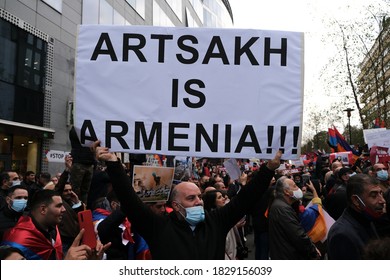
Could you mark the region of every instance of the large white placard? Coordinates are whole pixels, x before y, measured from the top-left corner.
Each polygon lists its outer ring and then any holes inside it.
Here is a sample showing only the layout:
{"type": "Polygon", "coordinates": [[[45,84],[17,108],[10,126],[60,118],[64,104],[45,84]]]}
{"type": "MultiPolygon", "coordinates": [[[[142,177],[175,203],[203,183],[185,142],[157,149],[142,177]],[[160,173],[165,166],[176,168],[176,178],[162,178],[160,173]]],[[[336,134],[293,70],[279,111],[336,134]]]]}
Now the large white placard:
{"type": "Polygon", "coordinates": [[[75,114],[75,125],[82,143],[86,145],[99,138],[104,146],[110,147],[112,151],[205,157],[242,158],[272,158],[278,149],[284,149],[284,159],[299,158],[302,127],[303,93],[303,33],[259,30],[196,28],[169,28],[163,27],[82,25],[79,29],[76,67],[75,114]]]}
{"type": "Polygon", "coordinates": [[[363,130],[364,139],[368,146],[370,148],[374,146],[389,147],[390,147],[390,131],[385,128],[376,128],[374,129],[367,129],[363,130]]]}

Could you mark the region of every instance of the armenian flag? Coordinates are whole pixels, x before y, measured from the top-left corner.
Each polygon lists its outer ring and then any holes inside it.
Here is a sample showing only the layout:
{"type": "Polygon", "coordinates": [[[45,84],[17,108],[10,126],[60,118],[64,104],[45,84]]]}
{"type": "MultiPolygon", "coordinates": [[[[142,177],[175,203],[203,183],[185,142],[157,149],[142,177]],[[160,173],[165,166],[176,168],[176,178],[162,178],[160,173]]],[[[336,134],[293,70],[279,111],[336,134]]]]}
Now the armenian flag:
{"type": "Polygon", "coordinates": [[[360,156],[359,152],[353,149],[348,143],[345,139],[343,135],[339,132],[335,126],[334,125],[332,130],[332,128],[328,128],[329,139],[328,143],[331,148],[335,150],[331,152],[352,152],[353,156],[353,161],[354,161],[360,156]]]}

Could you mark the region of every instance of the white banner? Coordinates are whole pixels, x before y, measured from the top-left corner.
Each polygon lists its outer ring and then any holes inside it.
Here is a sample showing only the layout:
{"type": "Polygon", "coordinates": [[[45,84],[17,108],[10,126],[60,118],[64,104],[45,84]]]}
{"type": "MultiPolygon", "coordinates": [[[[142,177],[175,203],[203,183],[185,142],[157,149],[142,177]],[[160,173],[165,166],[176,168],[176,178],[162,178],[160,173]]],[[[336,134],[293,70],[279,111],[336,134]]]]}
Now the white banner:
{"type": "Polygon", "coordinates": [[[363,130],[364,139],[368,146],[370,148],[374,146],[389,147],[390,147],[390,131],[385,128],[376,128],[374,129],[367,129],[363,130]]]}
{"type": "Polygon", "coordinates": [[[65,156],[69,154],[70,152],[61,151],[55,150],[50,150],[46,153],[46,157],[49,163],[50,162],[65,163],[65,156]]]}
{"type": "Polygon", "coordinates": [[[303,90],[303,33],[278,31],[200,28],[171,28],[163,27],[82,25],[79,29],[76,68],[75,125],[82,143],[87,145],[96,138],[113,151],[120,151],[132,153],[151,153],[184,156],[238,158],[272,158],[278,149],[284,149],[284,159],[294,159],[299,157],[302,128],[303,90]]]}

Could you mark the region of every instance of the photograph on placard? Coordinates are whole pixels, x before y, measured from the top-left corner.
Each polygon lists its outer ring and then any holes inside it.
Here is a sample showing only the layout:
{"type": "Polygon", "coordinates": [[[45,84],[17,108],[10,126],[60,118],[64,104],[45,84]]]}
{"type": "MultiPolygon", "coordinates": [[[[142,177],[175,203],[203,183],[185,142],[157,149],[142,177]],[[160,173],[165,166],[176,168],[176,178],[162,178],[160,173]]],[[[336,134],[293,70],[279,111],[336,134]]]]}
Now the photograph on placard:
{"type": "Polygon", "coordinates": [[[175,157],[175,165],[174,180],[183,181],[188,181],[192,176],[192,157],[175,157]]]}
{"type": "Polygon", "coordinates": [[[174,168],[168,167],[148,166],[136,165],[134,167],[133,180],[132,185],[139,198],[145,202],[166,201],[168,200],[169,194],[172,188],[172,184],[174,173],[174,168]]]}

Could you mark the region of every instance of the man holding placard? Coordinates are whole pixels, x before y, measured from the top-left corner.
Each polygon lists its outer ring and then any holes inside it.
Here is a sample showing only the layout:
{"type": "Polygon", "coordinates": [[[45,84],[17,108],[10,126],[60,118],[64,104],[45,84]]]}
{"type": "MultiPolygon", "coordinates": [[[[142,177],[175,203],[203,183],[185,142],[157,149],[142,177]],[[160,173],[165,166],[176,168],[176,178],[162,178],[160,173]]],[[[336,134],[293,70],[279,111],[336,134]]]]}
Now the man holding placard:
{"type": "Polygon", "coordinates": [[[274,159],[262,166],[257,174],[226,206],[209,213],[203,211],[203,203],[200,190],[195,184],[188,182],[182,182],[175,187],[171,196],[173,212],[166,216],[157,215],[144,205],[132,188],[120,162],[114,153],[110,153],[107,147],[99,147],[100,141],[95,141],[94,146],[97,159],[106,162],[108,173],[121,204],[121,210],[125,213],[132,224],[148,243],[154,260],[155,259],[224,259],[226,234],[251,208],[267,189],[275,171],[279,166],[282,153],[278,151],[274,159]]]}

